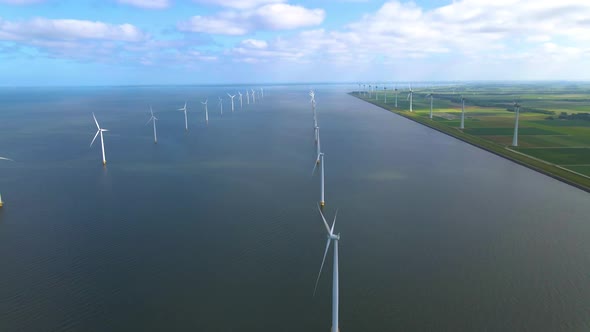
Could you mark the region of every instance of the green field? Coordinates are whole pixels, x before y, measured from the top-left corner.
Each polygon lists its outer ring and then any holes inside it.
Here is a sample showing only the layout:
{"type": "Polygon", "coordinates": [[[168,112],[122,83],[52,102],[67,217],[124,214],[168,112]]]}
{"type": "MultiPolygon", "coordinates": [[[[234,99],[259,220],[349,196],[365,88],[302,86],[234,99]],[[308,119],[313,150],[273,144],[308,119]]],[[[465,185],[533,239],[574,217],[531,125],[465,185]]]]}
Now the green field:
{"type": "Polygon", "coordinates": [[[584,189],[590,192],[590,83],[557,83],[487,84],[440,85],[423,88],[414,88],[413,101],[413,112],[409,112],[408,90],[398,90],[398,104],[396,109],[394,91],[388,87],[386,104],[384,100],[385,94],[382,85],[377,93],[373,92],[370,97],[358,91],[352,92],[354,96],[468,142],[584,189]],[[513,108],[514,100],[521,105],[519,123],[518,147],[512,147],[515,119],[513,108]],[[461,102],[462,95],[465,99],[465,130],[460,130],[461,102]],[[433,119],[429,119],[430,107],[430,93],[434,94],[433,119]]]}

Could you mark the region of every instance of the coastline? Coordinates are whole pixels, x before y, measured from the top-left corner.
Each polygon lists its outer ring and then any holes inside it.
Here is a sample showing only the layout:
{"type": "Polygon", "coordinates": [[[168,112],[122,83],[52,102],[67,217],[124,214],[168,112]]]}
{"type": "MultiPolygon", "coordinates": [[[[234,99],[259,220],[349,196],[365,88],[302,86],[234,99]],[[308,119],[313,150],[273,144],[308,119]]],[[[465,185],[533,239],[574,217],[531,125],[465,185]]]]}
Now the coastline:
{"type": "Polygon", "coordinates": [[[456,128],[443,125],[429,119],[410,112],[391,109],[385,105],[377,101],[363,98],[353,92],[349,92],[348,94],[361,100],[372,104],[388,111],[452,137],[479,148],[538,172],[575,187],[586,192],[590,193],[590,179],[579,174],[543,160],[532,157],[517,151],[513,150],[506,146],[500,145],[465,133],[456,128]]]}

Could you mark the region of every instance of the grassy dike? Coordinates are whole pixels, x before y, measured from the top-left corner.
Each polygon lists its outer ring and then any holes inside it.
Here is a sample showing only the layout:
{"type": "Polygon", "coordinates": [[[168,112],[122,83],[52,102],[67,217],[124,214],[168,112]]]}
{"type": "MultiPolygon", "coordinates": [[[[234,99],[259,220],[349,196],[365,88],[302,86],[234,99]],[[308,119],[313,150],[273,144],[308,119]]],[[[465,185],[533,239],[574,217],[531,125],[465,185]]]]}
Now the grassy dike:
{"type": "Polygon", "coordinates": [[[590,179],[586,177],[553,164],[509,149],[505,146],[483,139],[479,137],[467,134],[456,128],[452,127],[433,121],[426,117],[407,111],[402,111],[391,108],[382,102],[360,96],[356,93],[348,93],[351,95],[401,116],[463,141],[529,168],[576,187],[590,193],[590,179]]]}

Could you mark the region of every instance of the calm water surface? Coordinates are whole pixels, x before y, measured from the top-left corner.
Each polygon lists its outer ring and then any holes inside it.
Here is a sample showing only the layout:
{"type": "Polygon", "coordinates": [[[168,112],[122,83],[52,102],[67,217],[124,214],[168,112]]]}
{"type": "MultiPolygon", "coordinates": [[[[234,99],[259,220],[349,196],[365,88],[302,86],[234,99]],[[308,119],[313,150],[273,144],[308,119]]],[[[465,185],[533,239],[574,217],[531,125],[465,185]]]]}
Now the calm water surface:
{"type": "MultiPolygon", "coordinates": [[[[0,331],[329,331],[331,308],[331,258],[315,297],[311,297],[325,244],[325,232],[314,204],[319,200],[319,178],[311,176],[315,155],[312,121],[306,86],[266,87],[264,103],[243,106],[232,114],[227,100],[221,118],[216,98],[245,87],[153,87],[0,89],[0,153],[17,161],[0,163],[0,191],[6,204],[0,212],[0,331]],[[96,130],[90,112],[94,112],[106,132],[107,168],[101,166],[100,145],[88,146],[96,130]],[[151,126],[146,124],[150,103],[158,118],[159,145],[153,144],[151,126]],[[185,134],[183,113],[175,110],[188,100],[189,132],[185,134]],[[200,100],[209,98],[210,123],[206,126],[200,100]]],[[[581,191],[346,95],[354,86],[320,86],[316,92],[326,170],[326,214],[329,219],[339,207],[341,299],[341,331],[586,331],[590,329],[590,195],[581,191]]]]}

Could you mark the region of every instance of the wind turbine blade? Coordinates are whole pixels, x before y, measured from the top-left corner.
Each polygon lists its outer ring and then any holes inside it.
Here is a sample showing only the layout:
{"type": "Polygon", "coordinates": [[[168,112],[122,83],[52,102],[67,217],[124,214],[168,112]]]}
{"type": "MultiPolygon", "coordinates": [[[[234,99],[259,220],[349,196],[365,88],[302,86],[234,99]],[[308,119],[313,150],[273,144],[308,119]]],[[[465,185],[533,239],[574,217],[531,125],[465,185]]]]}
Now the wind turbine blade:
{"type": "Polygon", "coordinates": [[[334,227],[335,225],[338,212],[338,210],[337,208],[335,215],[333,223],[331,228],[330,233],[333,234],[334,227]]]}
{"type": "Polygon", "coordinates": [[[95,113],[92,113],[94,120],[98,129],[100,129],[100,127],[94,114],[95,113]]]}
{"type": "Polygon", "coordinates": [[[1,160],[14,161],[13,159],[2,157],[0,157],[1,160]]]}
{"type": "MultiPolygon", "coordinates": [[[[317,158],[315,163],[314,161],[314,167],[312,171],[312,177],[315,173],[315,171],[317,167],[318,163],[317,162],[317,158]]],[[[318,158],[319,160],[319,155],[318,158]]]]}
{"type": "Polygon", "coordinates": [[[410,94],[407,95],[407,100],[409,100],[410,96],[410,94]]]}
{"type": "Polygon", "coordinates": [[[329,248],[331,240],[332,239],[328,238],[325,251],[323,258],[318,276],[316,280],[315,286],[314,289],[313,296],[315,296],[315,295],[320,277],[321,277],[321,274],[325,261],[329,248]]]}
{"type": "Polygon", "coordinates": [[[322,218],[324,224],[329,234],[332,234],[327,222],[323,214],[319,205],[318,204],[318,209],[322,218]]]}
{"type": "Polygon", "coordinates": [[[99,134],[101,130],[99,129],[96,133],[90,145],[90,147],[91,147],[99,134]]]}
{"type": "Polygon", "coordinates": [[[145,124],[145,125],[149,124],[150,120],[151,122],[153,118],[154,118],[152,114],[152,118],[151,116],[149,120],[148,118],[148,120],[145,124]]]}

